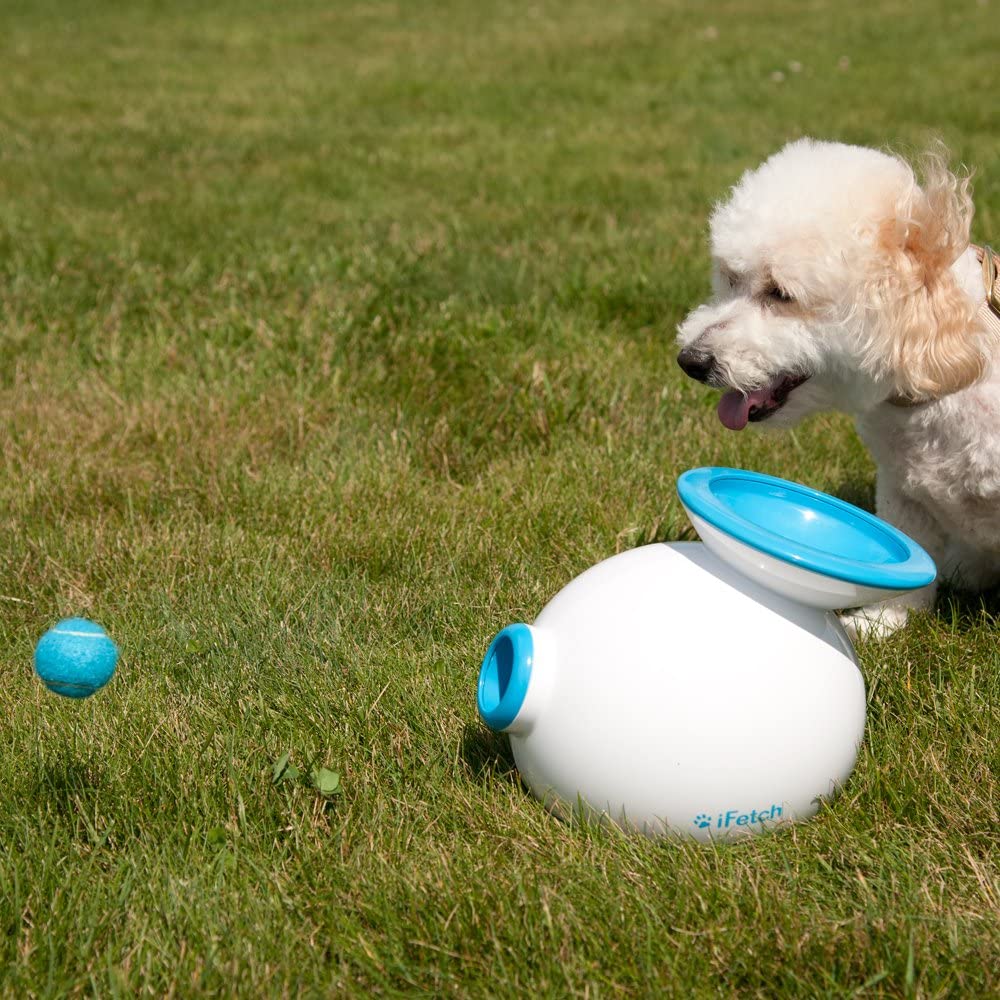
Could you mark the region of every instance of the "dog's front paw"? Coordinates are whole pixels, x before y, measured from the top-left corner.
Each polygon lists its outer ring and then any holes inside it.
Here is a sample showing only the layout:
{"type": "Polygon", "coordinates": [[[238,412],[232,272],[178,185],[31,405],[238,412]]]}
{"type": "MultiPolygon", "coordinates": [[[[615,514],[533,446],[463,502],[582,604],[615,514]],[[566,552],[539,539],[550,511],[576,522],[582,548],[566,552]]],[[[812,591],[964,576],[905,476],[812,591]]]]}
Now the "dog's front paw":
{"type": "Polygon", "coordinates": [[[882,604],[876,604],[839,613],[841,623],[852,640],[883,639],[891,635],[906,624],[909,608],[882,604]]]}
{"type": "Polygon", "coordinates": [[[935,580],[930,584],[903,596],[868,606],[846,610],[839,613],[841,623],[852,640],[863,639],[884,639],[906,625],[910,611],[923,611],[933,607],[937,591],[937,584],[935,580]]]}

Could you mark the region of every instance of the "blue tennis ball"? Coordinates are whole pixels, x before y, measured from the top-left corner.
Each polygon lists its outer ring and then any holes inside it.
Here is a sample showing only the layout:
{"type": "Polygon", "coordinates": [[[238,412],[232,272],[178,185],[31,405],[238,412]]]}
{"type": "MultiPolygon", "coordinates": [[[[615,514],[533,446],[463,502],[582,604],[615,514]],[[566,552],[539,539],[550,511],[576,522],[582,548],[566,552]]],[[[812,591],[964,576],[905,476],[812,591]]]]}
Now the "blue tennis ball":
{"type": "Polygon", "coordinates": [[[114,674],[119,651],[116,645],[101,626],[84,618],[71,618],[59,622],[41,637],[35,649],[34,658],[36,672],[49,690],[66,697],[83,698],[90,696],[106,684],[114,674]]]}

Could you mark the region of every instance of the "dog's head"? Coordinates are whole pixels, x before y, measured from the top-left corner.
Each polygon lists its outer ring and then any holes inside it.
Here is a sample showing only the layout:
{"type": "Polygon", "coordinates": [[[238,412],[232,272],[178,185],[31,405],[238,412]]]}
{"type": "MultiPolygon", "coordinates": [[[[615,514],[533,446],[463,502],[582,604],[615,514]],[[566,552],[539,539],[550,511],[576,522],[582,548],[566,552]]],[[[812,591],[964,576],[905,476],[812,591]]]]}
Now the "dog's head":
{"type": "Polygon", "coordinates": [[[976,306],[958,283],[951,266],[968,246],[972,209],[967,180],[960,182],[947,170],[940,155],[927,157],[922,185],[906,163],[895,157],[860,147],[801,140],[786,147],[740,180],[727,201],[717,207],[711,218],[714,298],[692,312],[678,328],[679,364],[693,378],[725,391],[718,408],[721,421],[732,430],[770,418],[786,426],[821,408],[860,413],[891,397],[914,401],[940,397],[973,383],[982,373],[985,363],[974,317],[976,306]]]}

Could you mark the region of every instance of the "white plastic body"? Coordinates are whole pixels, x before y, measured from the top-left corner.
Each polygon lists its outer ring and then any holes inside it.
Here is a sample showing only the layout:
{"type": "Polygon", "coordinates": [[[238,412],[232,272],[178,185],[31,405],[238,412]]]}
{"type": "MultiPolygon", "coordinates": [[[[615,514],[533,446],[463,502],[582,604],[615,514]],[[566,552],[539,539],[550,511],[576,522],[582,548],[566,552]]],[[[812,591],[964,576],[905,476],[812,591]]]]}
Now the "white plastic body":
{"type": "Polygon", "coordinates": [[[706,546],[723,560],[738,569],[744,576],[761,584],[771,590],[795,601],[828,610],[852,608],[870,604],[898,596],[907,591],[868,586],[834,578],[776,558],[751,547],[715,527],[685,507],[690,520],[706,546]]]}
{"type": "Polygon", "coordinates": [[[517,766],[532,792],[559,814],[580,806],[624,827],[655,836],[674,834],[708,841],[758,833],[780,823],[809,817],[851,774],[865,725],[865,688],[849,639],[833,614],[783,597],[750,581],[700,543],[661,543],[634,549],[601,562],[570,583],[542,610],[532,628],[535,652],[528,692],[517,716],[507,729],[517,766]]]}

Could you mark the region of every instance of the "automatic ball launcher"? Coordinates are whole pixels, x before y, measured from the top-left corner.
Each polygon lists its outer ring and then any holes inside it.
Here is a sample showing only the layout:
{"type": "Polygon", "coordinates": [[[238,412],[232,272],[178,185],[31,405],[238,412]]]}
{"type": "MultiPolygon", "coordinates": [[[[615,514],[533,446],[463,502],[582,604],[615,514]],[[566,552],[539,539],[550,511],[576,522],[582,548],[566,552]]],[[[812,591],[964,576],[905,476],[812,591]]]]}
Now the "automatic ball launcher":
{"type": "Polygon", "coordinates": [[[688,836],[702,841],[757,834],[782,823],[810,818],[851,774],[865,726],[865,688],[851,642],[833,611],[894,597],[933,582],[937,571],[928,553],[896,528],[853,505],[796,483],[737,469],[702,467],[679,477],[678,494],[702,542],[655,543],[606,559],[571,582],[544,607],[533,624],[511,624],[493,638],[478,674],[477,711],[488,727],[508,734],[515,761],[528,787],[553,811],[564,816],[578,807],[607,821],[654,836],[688,836]]]}

